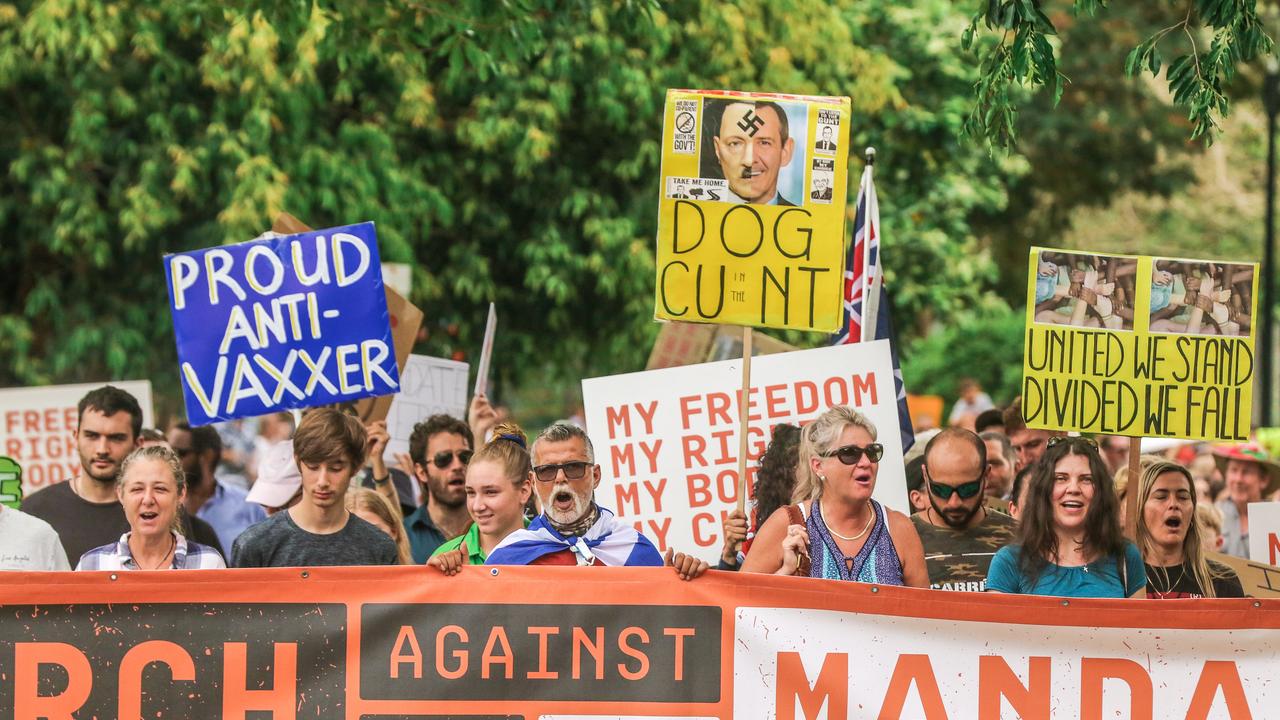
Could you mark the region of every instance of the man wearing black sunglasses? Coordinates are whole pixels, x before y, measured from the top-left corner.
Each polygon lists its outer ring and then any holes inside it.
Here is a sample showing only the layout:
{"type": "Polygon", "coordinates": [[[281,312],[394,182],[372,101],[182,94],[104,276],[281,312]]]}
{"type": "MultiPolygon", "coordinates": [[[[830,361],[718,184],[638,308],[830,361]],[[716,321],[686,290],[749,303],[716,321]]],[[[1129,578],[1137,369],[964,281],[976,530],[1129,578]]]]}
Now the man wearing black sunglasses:
{"type": "Polygon", "coordinates": [[[999,549],[1013,540],[1016,524],[1012,518],[989,510],[983,505],[988,471],[986,445],[976,434],[963,428],[949,427],[930,440],[925,451],[922,471],[930,507],[912,516],[923,545],[931,586],[936,589],[982,592],[985,588],[985,579],[993,556],[999,549]]]}
{"type": "Polygon", "coordinates": [[[410,455],[421,491],[421,503],[417,510],[405,517],[404,522],[415,564],[423,565],[440,545],[467,530],[472,521],[466,506],[465,475],[467,465],[472,455],[473,439],[471,429],[464,421],[439,413],[416,424],[409,439],[410,455]]]}

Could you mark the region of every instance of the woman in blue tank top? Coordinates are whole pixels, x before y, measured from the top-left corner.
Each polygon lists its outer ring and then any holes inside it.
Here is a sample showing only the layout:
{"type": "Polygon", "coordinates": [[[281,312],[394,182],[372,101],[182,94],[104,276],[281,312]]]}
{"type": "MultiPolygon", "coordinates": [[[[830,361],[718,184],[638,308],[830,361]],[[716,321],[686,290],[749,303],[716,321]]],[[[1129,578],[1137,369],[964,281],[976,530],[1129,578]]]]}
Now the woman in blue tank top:
{"type": "Polygon", "coordinates": [[[793,504],[777,510],[762,526],[742,567],[744,571],[928,588],[929,584],[922,546],[918,534],[907,516],[886,508],[872,498],[884,446],[876,443],[876,428],[865,416],[846,406],[834,406],[804,429],[793,504]]]}

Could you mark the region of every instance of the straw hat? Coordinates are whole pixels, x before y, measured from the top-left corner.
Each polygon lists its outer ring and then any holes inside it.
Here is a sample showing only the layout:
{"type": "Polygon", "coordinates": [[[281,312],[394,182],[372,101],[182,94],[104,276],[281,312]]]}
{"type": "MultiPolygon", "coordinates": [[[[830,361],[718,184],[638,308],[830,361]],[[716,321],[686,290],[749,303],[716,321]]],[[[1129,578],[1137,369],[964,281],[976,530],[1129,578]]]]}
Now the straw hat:
{"type": "Polygon", "coordinates": [[[1266,473],[1268,478],[1266,486],[1262,493],[1265,498],[1280,488],[1280,465],[1273,461],[1262,447],[1255,442],[1214,447],[1213,452],[1214,458],[1220,473],[1225,479],[1228,461],[1233,460],[1255,463],[1262,467],[1266,473]]]}

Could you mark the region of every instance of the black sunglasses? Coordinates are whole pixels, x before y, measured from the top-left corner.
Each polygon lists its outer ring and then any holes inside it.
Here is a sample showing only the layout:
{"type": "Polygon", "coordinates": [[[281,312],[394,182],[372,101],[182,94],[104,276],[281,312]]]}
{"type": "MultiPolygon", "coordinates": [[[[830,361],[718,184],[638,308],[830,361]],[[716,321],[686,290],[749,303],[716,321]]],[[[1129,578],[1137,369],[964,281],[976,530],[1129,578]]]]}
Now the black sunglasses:
{"type": "Polygon", "coordinates": [[[846,445],[831,451],[819,453],[820,457],[836,457],[845,465],[856,465],[865,453],[871,463],[879,462],[883,456],[884,448],[880,443],[872,443],[864,447],[853,445],[846,445]]]}
{"type": "Polygon", "coordinates": [[[533,469],[537,480],[544,482],[554,482],[562,469],[567,480],[577,480],[583,478],[586,474],[587,469],[592,464],[584,461],[574,461],[560,464],[550,464],[538,466],[533,469]]]}
{"type": "Polygon", "coordinates": [[[958,495],[962,499],[970,499],[979,493],[982,488],[982,480],[980,479],[962,484],[958,486],[953,486],[930,481],[931,492],[940,499],[944,501],[949,500],[953,493],[958,495]]]}
{"type": "Polygon", "coordinates": [[[451,465],[455,456],[464,466],[468,464],[473,455],[473,451],[467,449],[457,451],[442,451],[435,454],[433,458],[433,462],[436,467],[440,469],[445,469],[451,465]]]}

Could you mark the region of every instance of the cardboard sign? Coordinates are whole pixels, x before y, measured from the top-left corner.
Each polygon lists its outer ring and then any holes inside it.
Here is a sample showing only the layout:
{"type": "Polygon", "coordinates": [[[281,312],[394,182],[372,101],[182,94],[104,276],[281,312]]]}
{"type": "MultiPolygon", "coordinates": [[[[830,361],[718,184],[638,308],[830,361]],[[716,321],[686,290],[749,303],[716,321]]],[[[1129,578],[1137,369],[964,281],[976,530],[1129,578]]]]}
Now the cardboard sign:
{"type": "Polygon", "coordinates": [[[682,583],[669,568],[464,567],[451,579],[419,567],[317,567],[288,569],[121,573],[0,573],[0,666],[7,718],[305,718],[309,720],[436,718],[803,720],[813,718],[1272,718],[1280,700],[1275,674],[1280,602],[1273,600],[1198,600],[1153,606],[1150,602],[955,593],[857,583],[716,572],[682,583]]]}
{"type": "Polygon", "coordinates": [[[46,486],[69,479],[80,472],[81,465],[74,434],[79,421],[78,404],[87,393],[108,384],[129,393],[139,402],[143,415],[143,427],[151,427],[154,421],[150,381],[113,381],[109,383],[93,383],[6,389],[0,391],[0,455],[9,457],[23,468],[23,495],[28,496],[46,486]]]}
{"type": "Polygon", "coordinates": [[[265,238],[244,243],[165,256],[165,267],[188,417],[193,425],[395,393],[400,385],[373,223],[365,223],[282,237],[265,238]]]}
{"type": "Polygon", "coordinates": [[[1248,504],[1249,532],[1249,554],[1251,560],[1272,565],[1280,565],[1280,502],[1258,502],[1248,504]]]}
{"type": "Polygon", "coordinates": [[[14,509],[19,509],[23,498],[22,479],[22,467],[12,459],[7,457],[0,457],[0,505],[4,505],[14,509]]]}
{"type": "Polygon", "coordinates": [[[1257,598],[1280,598],[1280,567],[1265,563],[1252,561],[1220,553],[1208,553],[1207,558],[1231,567],[1237,574],[1240,579],[1246,596],[1257,598]]]}
{"type": "Polygon", "coordinates": [[[1256,264],[1073,252],[1031,248],[1022,406],[1028,427],[1094,433],[1220,441],[1245,441],[1249,435],[1255,368],[1256,264]]]}
{"type": "Polygon", "coordinates": [[[800,96],[716,91],[669,90],[665,110],[656,258],[655,315],[659,319],[833,332],[841,321],[850,98],[800,96]]]}
{"type": "MultiPolygon", "coordinates": [[[[663,323],[646,366],[649,370],[707,362],[714,362],[742,356],[742,337],[737,328],[671,321],[663,323]]],[[[793,351],[797,348],[757,330],[752,330],[752,355],[757,356],[793,351]]]]}
{"type": "MultiPolygon", "coordinates": [[[[583,380],[583,394],[588,430],[603,477],[595,496],[598,502],[634,524],[663,550],[670,547],[714,562],[721,552],[723,519],[736,505],[738,489],[738,398],[740,393],[741,359],[583,380]]],[[[782,423],[802,424],[813,419],[833,405],[850,405],[866,415],[879,430],[878,440],[885,448],[873,496],[888,507],[909,512],[888,340],[764,356],[754,360],[749,397],[749,482],[753,484],[758,459],[771,439],[773,426],[782,423]]]]}
{"type": "Polygon", "coordinates": [[[432,415],[441,413],[465,420],[468,403],[467,389],[470,366],[466,363],[419,355],[410,355],[401,375],[401,391],[393,397],[387,417],[387,428],[391,438],[384,456],[389,464],[393,464],[396,453],[408,453],[408,442],[414,425],[432,415]]]}

